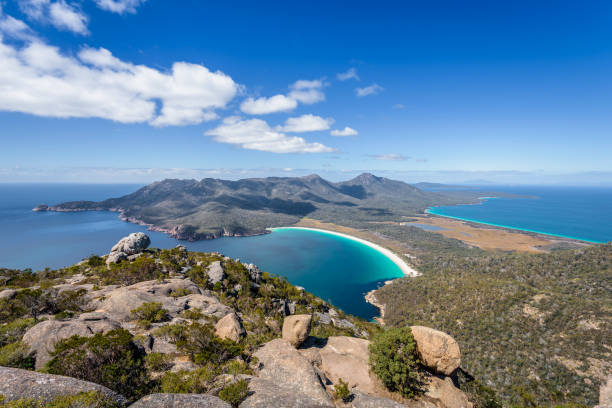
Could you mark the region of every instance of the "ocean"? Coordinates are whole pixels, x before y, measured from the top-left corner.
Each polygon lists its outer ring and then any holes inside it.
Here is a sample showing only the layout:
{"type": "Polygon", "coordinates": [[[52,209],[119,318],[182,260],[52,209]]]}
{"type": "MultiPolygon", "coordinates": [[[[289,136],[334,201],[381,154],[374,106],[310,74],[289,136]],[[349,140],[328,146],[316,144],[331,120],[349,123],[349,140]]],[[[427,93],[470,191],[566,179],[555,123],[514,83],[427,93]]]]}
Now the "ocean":
{"type": "Polygon", "coordinates": [[[292,283],[300,286],[349,313],[368,319],[378,315],[378,310],[363,299],[367,292],[380,286],[387,280],[403,276],[402,272],[391,260],[372,248],[347,238],[314,231],[283,229],[261,236],[219,239],[194,242],[177,241],[160,232],[147,231],[145,227],[121,221],[114,212],[77,212],[73,213],[33,212],[32,208],[40,203],[53,204],[73,200],[100,200],[111,197],[117,197],[135,191],[141,185],[11,184],[0,184],[0,267],[41,270],[46,267],[58,268],[74,264],[92,254],[105,255],[119,239],[133,232],[145,232],[150,236],[153,247],[171,248],[180,243],[190,250],[207,252],[217,251],[233,258],[239,258],[244,262],[255,263],[263,270],[286,278],[292,283]]]}
{"type": "Polygon", "coordinates": [[[602,243],[612,241],[612,187],[604,187],[510,186],[489,186],[477,188],[481,191],[500,192],[523,196],[524,198],[489,197],[482,200],[481,204],[433,207],[428,210],[430,213],[469,221],[574,239],[595,243],[602,243]]]}

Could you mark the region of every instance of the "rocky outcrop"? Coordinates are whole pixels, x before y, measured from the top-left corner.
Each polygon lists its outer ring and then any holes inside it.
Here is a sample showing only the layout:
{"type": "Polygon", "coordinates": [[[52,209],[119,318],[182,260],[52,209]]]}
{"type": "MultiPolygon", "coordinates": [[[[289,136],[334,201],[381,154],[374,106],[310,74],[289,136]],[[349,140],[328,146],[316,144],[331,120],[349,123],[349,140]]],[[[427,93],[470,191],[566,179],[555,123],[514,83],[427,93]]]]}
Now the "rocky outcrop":
{"type": "Polygon", "coordinates": [[[421,400],[411,400],[400,403],[388,398],[371,396],[358,391],[355,392],[352,400],[349,406],[353,408],[440,408],[431,402],[420,399],[421,400]]]}
{"type": "Polygon", "coordinates": [[[322,401],[307,394],[303,393],[297,393],[291,388],[282,387],[273,381],[266,380],[259,378],[253,378],[249,384],[249,391],[251,395],[240,405],[240,408],[269,408],[273,407],[292,408],[301,408],[305,407],[312,408],[330,408],[334,406],[330,401],[322,401]]]}
{"type": "Polygon", "coordinates": [[[160,282],[156,280],[140,282],[133,285],[122,287],[112,287],[95,292],[90,295],[95,299],[91,302],[91,307],[110,316],[117,321],[124,322],[134,319],[130,312],[145,303],[156,302],[161,304],[166,309],[171,317],[177,317],[184,309],[199,308],[205,315],[213,315],[217,317],[222,317],[230,313],[232,309],[220,303],[216,296],[206,291],[202,291],[192,280],[180,278],[173,278],[160,282]],[[192,294],[174,298],[170,295],[178,290],[187,291],[192,294]]]}
{"type": "Polygon", "coordinates": [[[142,398],[130,406],[130,408],[230,408],[232,406],[215,396],[203,394],[152,394],[142,398]]]}
{"type": "Polygon", "coordinates": [[[369,373],[369,352],[368,347],[370,342],[366,340],[343,336],[334,336],[328,338],[325,346],[320,349],[321,364],[320,368],[333,383],[337,383],[341,379],[349,384],[349,387],[354,387],[359,390],[369,394],[375,392],[375,387],[369,373]]]}
{"type": "Polygon", "coordinates": [[[231,340],[235,342],[239,342],[242,336],[244,336],[246,333],[238,316],[234,313],[230,313],[218,321],[215,327],[216,331],[215,330],[215,335],[223,339],[227,339],[231,340]]]}
{"type": "Polygon", "coordinates": [[[150,244],[150,238],[145,234],[141,232],[133,233],[123,238],[112,247],[106,262],[108,265],[119,262],[128,258],[128,256],[134,255],[143,252],[150,244]]]}
{"type": "Polygon", "coordinates": [[[223,280],[225,276],[225,274],[223,268],[220,261],[214,261],[216,262],[212,262],[208,268],[207,272],[209,279],[210,283],[213,285],[223,280]]]}
{"type": "Polygon", "coordinates": [[[49,207],[47,204],[40,204],[33,208],[32,211],[37,212],[41,212],[48,211],[49,207]]]}
{"type": "Polygon", "coordinates": [[[252,264],[243,264],[249,273],[250,277],[251,280],[256,283],[260,283],[262,275],[262,273],[260,269],[255,265],[251,263],[252,264]]]}
{"type": "Polygon", "coordinates": [[[259,363],[258,372],[258,378],[251,381],[249,388],[254,394],[248,398],[243,405],[247,407],[281,406],[292,407],[304,406],[333,407],[331,399],[323,387],[320,379],[310,362],[303,356],[288,342],[282,339],[276,339],[267,343],[254,354],[259,363]],[[277,403],[279,396],[286,396],[292,402],[285,405],[277,403]],[[301,401],[305,403],[301,405],[293,405],[301,401]]]}
{"type": "Polygon", "coordinates": [[[103,333],[120,327],[119,323],[104,316],[98,316],[99,318],[90,317],[86,320],[90,314],[85,314],[85,318],[77,320],[62,321],[52,320],[43,321],[28,330],[23,337],[22,342],[29,346],[31,351],[35,353],[36,362],[35,365],[36,369],[42,368],[51,358],[50,353],[54,350],[55,344],[61,340],[66,339],[74,335],[87,337],[92,336],[97,333],[103,333]]]}
{"type": "Polygon", "coordinates": [[[63,376],[46,374],[14,368],[0,367],[0,395],[4,396],[6,401],[12,401],[22,399],[29,399],[40,400],[48,402],[60,396],[73,395],[83,392],[93,391],[97,391],[108,398],[113,400],[121,404],[127,403],[126,399],[103,386],[89,382],[63,376]]]}
{"type": "Polygon", "coordinates": [[[461,360],[461,355],[458,343],[449,335],[440,331],[430,328],[422,326],[412,326],[411,330],[417,345],[417,350],[420,358],[424,365],[437,373],[445,375],[450,375],[459,367],[461,360]]]}
{"type": "Polygon", "coordinates": [[[443,379],[433,376],[428,380],[425,396],[434,400],[437,406],[445,408],[472,408],[473,404],[469,402],[465,393],[455,387],[450,377],[446,377],[443,379]]]}
{"type": "Polygon", "coordinates": [[[299,347],[306,339],[310,332],[310,327],[312,316],[310,315],[293,315],[285,318],[283,323],[282,332],[282,338],[287,341],[295,347],[299,347]]]}
{"type": "Polygon", "coordinates": [[[0,292],[0,300],[5,299],[10,299],[14,298],[17,294],[17,291],[14,289],[6,289],[1,291],[0,292]]]}

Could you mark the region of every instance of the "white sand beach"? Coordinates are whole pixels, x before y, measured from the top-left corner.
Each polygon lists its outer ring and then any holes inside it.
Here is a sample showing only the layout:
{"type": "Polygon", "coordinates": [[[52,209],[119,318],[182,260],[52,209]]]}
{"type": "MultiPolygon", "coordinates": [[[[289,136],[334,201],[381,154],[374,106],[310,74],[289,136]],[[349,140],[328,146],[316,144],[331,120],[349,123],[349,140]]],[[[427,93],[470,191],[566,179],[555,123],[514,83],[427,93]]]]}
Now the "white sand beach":
{"type": "Polygon", "coordinates": [[[414,277],[419,275],[418,271],[411,267],[399,256],[388,249],[369,241],[357,237],[333,231],[321,229],[304,227],[282,227],[278,228],[270,228],[270,230],[281,229],[295,229],[316,231],[339,236],[359,242],[372,248],[378,251],[387,257],[400,268],[405,275],[414,277]]]}

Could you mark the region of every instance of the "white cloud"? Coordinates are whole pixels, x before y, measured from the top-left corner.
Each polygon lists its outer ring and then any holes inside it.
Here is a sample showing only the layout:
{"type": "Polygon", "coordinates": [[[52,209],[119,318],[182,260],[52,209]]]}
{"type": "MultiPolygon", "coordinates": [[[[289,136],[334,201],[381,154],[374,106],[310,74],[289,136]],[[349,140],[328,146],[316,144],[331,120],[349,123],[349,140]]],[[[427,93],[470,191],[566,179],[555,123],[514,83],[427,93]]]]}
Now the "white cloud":
{"type": "Polygon", "coordinates": [[[156,126],[196,124],[215,117],[214,109],[224,107],[237,93],[238,85],[228,76],[218,71],[213,73],[204,66],[176,61],[169,72],[164,72],[142,65],[135,65],[118,59],[105,49],[84,49],[75,57],[63,55],[58,48],[34,40],[21,47],[13,46],[4,42],[0,31],[0,110],[27,113],[40,116],[64,118],[102,118],[124,123],[134,123],[147,122],[156,126]]]}
{"type": "Polygon", "coordinates": [[[87,26],[88,20],[87,16],[80,12],[79,10],[63,1],[60,1],[52,3],[49,8],[49,13],[51,22],[55,27],[81,34],[88,34],[87,26]]]}
{"type": "Polygon", "coordinates": [[[333,130],[329,133],[333,136],[337,136],[339,137],[346,136],[353,136],[358,135],[358,132],[354,129],[350,128],[348,126],[341,130],[333,130]]]}
{"type": "Polygon", "coordinates": [[[379,155],[369,155],[367,156],[377,159],[375,160],[392,161],[404,161],[410,158],[399,154],[381,154],[379,155]]]}
{"type": "Polygon", "coordinates": [[[144,3],[147,0],[95,0],[95,1],[99,8],[112,12],[120,14],[129,13],[135,13],[137,7],[144,3]]]}
{"type": "Polygon", "coordinates": [[[330,118],[322,118],[322,117],[310,114],[306,114],[301,116],[288,118],[283,126],[276,128],[283,131],[296,133],[299,132],[307,132],[327,130],[334,121],[330,118]]]}
{"type": "Polygon", "coordinates": [[[34,38],[34,35],[31,29],[23,21],[16,19],[11,16],[7,15],[3,15],[1,6],[0,2],[0,33],[4,33],[7,36],[22,40],[30,40],[34,38]]]}
{"type": "Polygon", "coordinates": [[[403,104],[399,103],[392,106],[394,107],[392,108],[397,109],[404,109],[407,107],[403,104]]]}
{"type": "Polygon", "coordinates": [[[291,90],[288,96],[304,104],[311,104],[325,100],[325,95],[321,90],[324,86],[323,80],[299,80],[290,86],[291,90]]]}
{"type": "Polygon", "coordinates": [[[350,68],[349,70],[343,73],[338,73],[337,76],[338,80],[343,81],[349,80],[350,79],[354,79],[359,81],[360,79],[355,68],[350,68]]]}
{"type": "Polygon", "coordinates": [[[377,84],[372,84],[372,85],[362,88],[357,88],[355,89],[357,97],[362,97],[370,95],[378,94],[384,90],[385,89],[377,84]]]}
{"type": "Polygon", "coordinates": [[[284,134],[271,128],[268,123],[260,119],[254,119],[244,120],[239,117],[231,117],[224,119],[223,123],[216,128],[206,131],[205,135],[212,136],[215,141],[225,143],[236,145],[246,149],[278,153],[315,153],[330,152],[334,150],[320,143],[309,143],[304,139],[300,137],[291,137],[284,134]]]}
{"type": "Polygon", "coordinates": [[[88,18],[78,7],[63,0],[54,1],[48,0],[19,0],[19,7],[29,18],[40,22],[49,23],[61,30],[66,30],[81,34],[88,34],[87,24],[88,18]]]}
{"type": "Polygon", "coordinates": [[[298,104],[295,99],[280,94],[270,97],[271,98],[261,97],[256,99],[252,98],[249,98],[242,102],[240,108],[242,112],[253,115],[274,113],[279,112],[284,112],[292,110],[296,108],[298,104]]]}

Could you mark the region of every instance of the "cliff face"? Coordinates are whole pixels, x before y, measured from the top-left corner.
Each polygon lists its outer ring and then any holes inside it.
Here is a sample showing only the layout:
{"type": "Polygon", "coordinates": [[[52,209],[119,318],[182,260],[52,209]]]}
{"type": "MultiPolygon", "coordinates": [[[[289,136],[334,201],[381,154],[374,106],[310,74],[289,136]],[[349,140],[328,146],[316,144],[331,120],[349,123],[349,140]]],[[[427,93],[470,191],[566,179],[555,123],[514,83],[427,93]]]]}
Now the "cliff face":
{"type": "MultiPolygon", "coordinates": [[[[414,401],[387,390],[369,368],[369,343],[380,328],[375,324],[344,314],[322,300],[280,279],[261,272],[256,266],[244,264],[217,253],[193,253],[180,246],[172,250],[146,249],[148,238],[133,233],[119,242],[107,257],[92,257],[72,267],[33,275],[26,272],[3,270],[0,291],[0,364],[19,368],[1,368],[0,394],[9,400],[33,398],[47,405],[67,394],[82,392],[73,398],[96,400],[95,395],[118,406],[143,398],[132,406],[186,407],[195,406],[225,407],[231,405],[245,407],[303,406],[322,407],[346,406],[361,407],[472,407],[472,401],[452,383],[462,357],[451,337],[431,329],[413,329],[421,361],[419,374],[424,381],[422,391],[414,401]],[[345,382],[348,394],[343,403],[337,392],[345,382]],[[20,368],[45,369],[49,374],[37,374],[20,368]],[[35,387],[22,386],[31,378],[39,385],[35,387]],[[79,381],[58,375],[77,377],[79,381]],[[110,257],[119,252],[126,256],[110,257]],[[11,358],[5,358],[10,348],[11,358]]],[[[81,406],[104,407],[93,402],[81,406]]]]}

